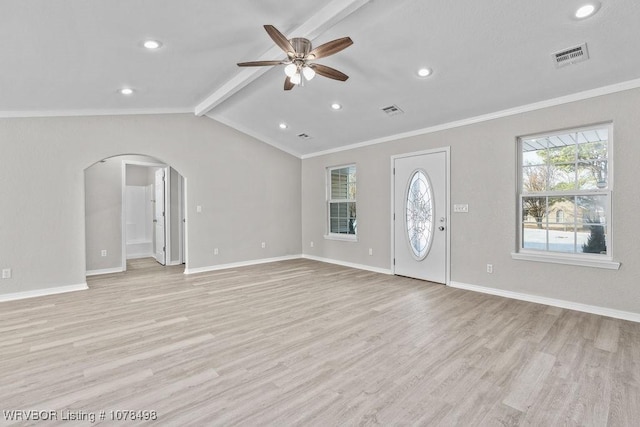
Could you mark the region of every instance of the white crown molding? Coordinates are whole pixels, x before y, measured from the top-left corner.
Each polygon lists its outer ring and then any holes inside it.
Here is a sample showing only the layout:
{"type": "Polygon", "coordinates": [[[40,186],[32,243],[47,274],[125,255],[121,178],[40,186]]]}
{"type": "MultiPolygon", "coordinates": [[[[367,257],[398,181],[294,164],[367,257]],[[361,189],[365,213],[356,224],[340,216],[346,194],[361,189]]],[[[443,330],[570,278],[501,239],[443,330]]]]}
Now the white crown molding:
{"type": "Polygon", "coordinates": [[[77,291],[89,289],[86,283],[80,283],[82,284],[64,286],[49,288],[40,289],[22,292],[5,294],[0,294],[0,302],[4,302],[51,295],[77,291]]]}
{"type": "MultiPolygon", "coordinates": [[[[623,82],[561,97],[478,116],[384,137],[306,154],[302,154],[224,118],[208,115],[208,117],[300,159],[306,159],[369,146],[378,144],[479,123],[578,101],[629,90],[640,88],[640,78],[623,82]]],[[[0,118],[69,117],[135,115],[179,114],[194,113],[194,109],[174,108],[163,109],[158,108],[156,109],[102,110],[21,111],[0,111],[0,118]]]]}
{"type": "Polygon", "coordinates": [[[293,150],[287,147],[250,130],[243,126],[237,124],[225,118],[215,116],[208,113],[204,116],[238,131],[254,138],[261,142],[265,143],[272,146],[277,149],[298,158],[302,158],[300,153],[293,150]]]}
{"type": "Polygon", "coordinates": [[[300,259],[302,257],[299,253],[298,255],[292,255],[277,257],[245,261],[209,266],[193,268],[185,268],[184,274],[187,275],[206,272],[221,270],[225,269],[242,267],[255,265],[288,260],[300,259]]]}
{"type": "Polygon", "coordinates": [[[305,254],[303,254],[302,257],[304,259],[308,259],[316,261],[328,263],[342,266],[352,268],[384,274],[389,275],[393,274],[391,270],[389,269],[380,268],[366,265],[342,261],[305,254]]]}
{"type": "Polygon", "coordinates": [[[612,309],[604,307],[590,305],[569,301],[503,290],[451,281],[449,286],[460,289],[498,296],[513,299],[536,303],[593,314],[631,321],[636,322],[640,322],[640,313],[630,312],[612,309]]]}
{"type": "Polygon", "coordinates": [[[184,114],[193,113],[193,108],[151,108],[149,109],[127,109],[73,110],[27,111],[0,111],[0,118],[34,118],[57,117],[76,117],[99,116],[141,115],[177,114],[184,114]]]}
{"type": "Polygon", "coordinates": [[[547,100],[499,111],[469,118],[402,133],[334,148],[303,155],[302,154],[301,159],[306,159],[354,149],[421,135],[437,132],[492,120],[565,104],[629,90],[635,89],[640,87],[640,79],[635,79],[627,81],[547,100]]]}

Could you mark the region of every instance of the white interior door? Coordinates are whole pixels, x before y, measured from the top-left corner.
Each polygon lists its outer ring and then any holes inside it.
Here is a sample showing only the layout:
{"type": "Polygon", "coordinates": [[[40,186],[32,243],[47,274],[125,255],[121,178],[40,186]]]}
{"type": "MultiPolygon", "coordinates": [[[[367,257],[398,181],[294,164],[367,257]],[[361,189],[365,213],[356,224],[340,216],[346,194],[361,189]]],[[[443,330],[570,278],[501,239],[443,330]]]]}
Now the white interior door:
{"type": "Polygon", "coordinates": [[[162,265],[166,265],[165,228],[165,169],[158,169],[155,173],[155,196],[154,219],[154,255],[157,261],[162,265]]]}
{"type": "Polygon", "coordinates": [[[393,159],[394,173],[394,206],[394,219],[393,223],[394,235],[394,274],[446,284],[447,276],[447,216],[448,212],[447,187],[447,151],[437,151],[431,153],[398,157],[393,159]]]}

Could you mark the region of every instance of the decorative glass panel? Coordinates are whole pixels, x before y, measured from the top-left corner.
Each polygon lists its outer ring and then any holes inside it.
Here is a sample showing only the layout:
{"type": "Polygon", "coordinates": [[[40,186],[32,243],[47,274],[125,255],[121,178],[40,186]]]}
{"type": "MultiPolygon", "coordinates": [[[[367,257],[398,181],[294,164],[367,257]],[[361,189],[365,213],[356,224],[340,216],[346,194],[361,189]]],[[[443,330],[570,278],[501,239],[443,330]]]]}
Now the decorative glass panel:
{"type": "Polygon", "coordinates": [[[407,192],[406,205],[406,219],[405,224],[409,245],[414,256],[417,260],[421,260],[425,258],[430,250],[433,234],[434,223],[433,218],[433,192],[428,178],[425,172],[421,170],[416,170],[410,178],[407,192]]]}

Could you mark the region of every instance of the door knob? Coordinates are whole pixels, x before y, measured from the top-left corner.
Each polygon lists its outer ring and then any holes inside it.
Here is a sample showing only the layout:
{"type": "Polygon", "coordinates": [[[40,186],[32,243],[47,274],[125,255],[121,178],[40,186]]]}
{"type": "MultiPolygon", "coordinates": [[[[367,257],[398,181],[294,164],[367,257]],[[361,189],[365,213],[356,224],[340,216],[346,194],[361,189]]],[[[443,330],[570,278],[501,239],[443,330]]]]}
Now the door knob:
{"type": "Polygon", "coordinates": [[[437,228],[441,231],[444,231],[445,227],[444,226],[440,226],[437,228]]]}

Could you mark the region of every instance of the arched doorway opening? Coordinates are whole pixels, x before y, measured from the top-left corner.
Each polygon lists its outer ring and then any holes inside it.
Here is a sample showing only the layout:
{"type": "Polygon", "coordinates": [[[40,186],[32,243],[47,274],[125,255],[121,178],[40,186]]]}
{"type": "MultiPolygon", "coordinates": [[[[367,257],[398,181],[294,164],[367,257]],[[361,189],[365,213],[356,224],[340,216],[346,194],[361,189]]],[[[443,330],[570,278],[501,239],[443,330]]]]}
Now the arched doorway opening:
{"type": "Polygon", "coordinates": [[[181,265],[187,263],[185,219],[186,180],[180,173],[162,160],[150,156],[129,154],[105,158],[85,169],[85,232],[86,272],[87,276],[127,271],[127,260],[153,257],[160,265],[181,265]]]}

